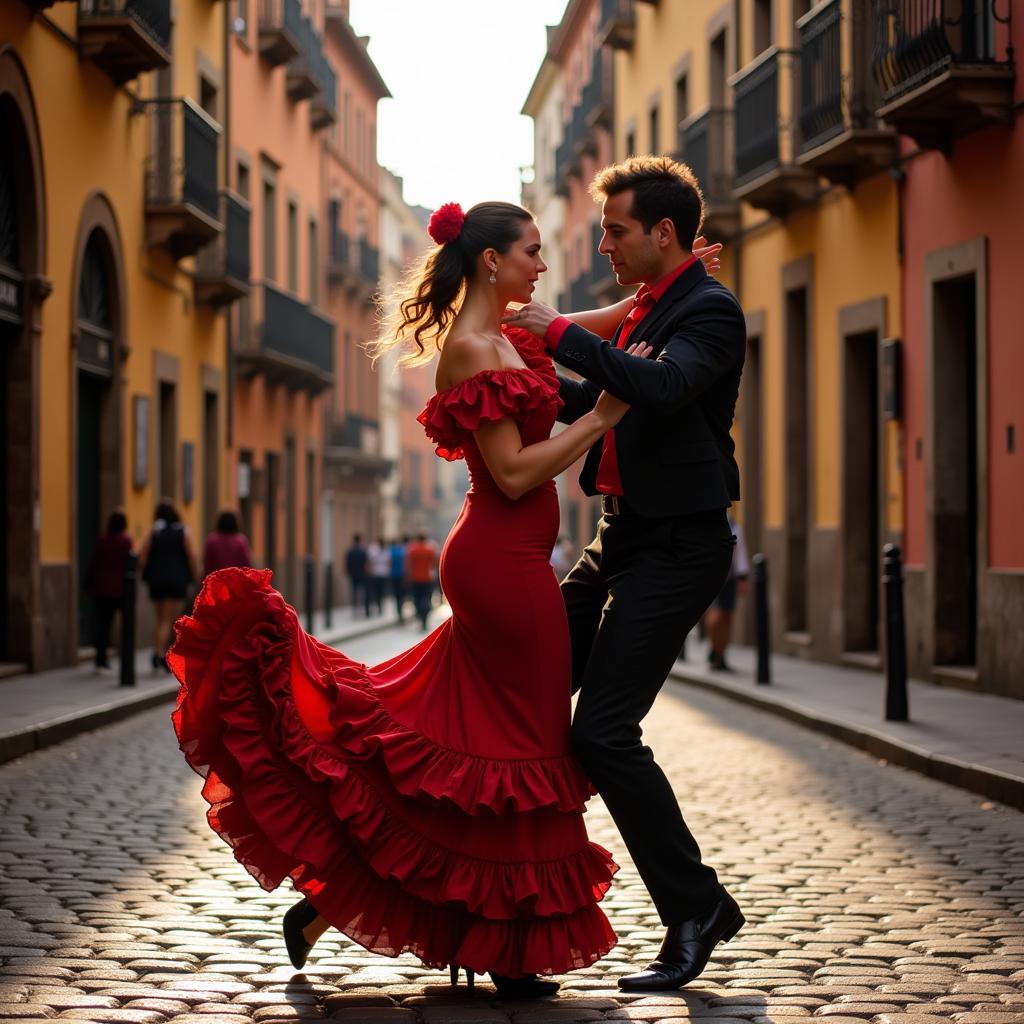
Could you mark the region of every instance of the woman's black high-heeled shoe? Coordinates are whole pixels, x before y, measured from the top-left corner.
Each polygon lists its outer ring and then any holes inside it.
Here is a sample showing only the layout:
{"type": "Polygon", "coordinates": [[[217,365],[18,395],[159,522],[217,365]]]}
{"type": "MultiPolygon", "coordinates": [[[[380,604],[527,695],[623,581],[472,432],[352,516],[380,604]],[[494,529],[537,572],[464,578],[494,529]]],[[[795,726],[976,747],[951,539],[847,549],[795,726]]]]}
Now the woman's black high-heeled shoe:
{"type": "Polygon", "coordinates": [[[498,997],[504,999],[526,999],[539,998],[555,995],[561,986],[558,982],[540,979],[535,975],[528,975],[518,978],[510,978],[490,972],[490,976],[495,985],[498,997]]]}
{"type": "MultiPolygon", "coordinates": [[[[450,965],[450,974],[451,984],[454,988],[458,985],[459,977],[459,973],[462,968],[455,962],[450,965]]],[[[475,972],[469,967],[465,968],[467,984],[467,990],[471,995],[474,991],[475,972]]]]}
{"type": "Polygon", "coordinates": [[[319,914],[309,901],[303,898],[286,912],[283,919],[283,934],[290,961],[296,969],[301,969],[305,964],[312,945],[307,942],[303,935],[303,929],[314,921],[319,914]]]}

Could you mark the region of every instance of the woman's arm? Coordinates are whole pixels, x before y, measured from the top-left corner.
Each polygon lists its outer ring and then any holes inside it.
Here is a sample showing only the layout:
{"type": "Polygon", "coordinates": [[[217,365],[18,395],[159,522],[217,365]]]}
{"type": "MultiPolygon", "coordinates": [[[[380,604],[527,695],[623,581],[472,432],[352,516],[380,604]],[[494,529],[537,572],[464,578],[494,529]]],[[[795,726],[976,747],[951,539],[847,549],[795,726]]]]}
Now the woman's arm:
{"type": "Polygon", "coordinates": [[[564,314],[568,319],[594,334],[606,340],[611,338],[631,307],[633,299],[631,295],[608,307],[564,314]]]}

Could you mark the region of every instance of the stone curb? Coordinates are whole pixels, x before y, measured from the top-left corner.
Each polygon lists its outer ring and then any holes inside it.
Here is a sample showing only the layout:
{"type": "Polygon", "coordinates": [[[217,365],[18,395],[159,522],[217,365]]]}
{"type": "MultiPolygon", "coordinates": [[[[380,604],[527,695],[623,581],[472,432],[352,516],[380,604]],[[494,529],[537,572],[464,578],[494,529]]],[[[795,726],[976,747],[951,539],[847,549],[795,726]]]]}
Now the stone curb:
{"type": "MultiPolygon", "coordinates": [[[[0,734],[0,765],[22,756],[63,742],[73,737],[108,725],[163,704],[175,701],[179,690],[179,683],[171,677],[166,683],[147,687],[144,692],[132,693],[106,703],[85,708],[48,721],[42,721],[16,731],[0,734]]],[[[335,630],[318,637],[323,643],[334,644],[355,640],[398,625],[397,617],[387,617],[371,624],[359,625],[346,630],[335,630]]]]}
{"type": "Polygon", "coordinates": [[[762,692],[751,680],[751,692],[741,691],[731,686],[721,684],[698,670],[677,663],[670,672],[669,681],[681,685],[694,686],[786,719],[802,726],[827,735],[876,757],[935,779],[1003,803],[1018,810],[1024,810],[1024,779],[984,766],[933,753],[925,749],[899,740],[863,725],[827,716],[762,692]]]}

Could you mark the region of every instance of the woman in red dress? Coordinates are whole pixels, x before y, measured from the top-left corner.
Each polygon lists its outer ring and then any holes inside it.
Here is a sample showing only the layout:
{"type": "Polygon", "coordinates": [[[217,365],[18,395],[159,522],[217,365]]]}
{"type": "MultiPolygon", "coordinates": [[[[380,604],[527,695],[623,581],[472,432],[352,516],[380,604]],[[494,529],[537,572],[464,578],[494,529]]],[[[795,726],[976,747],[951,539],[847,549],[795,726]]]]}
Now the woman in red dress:
{"type": "Polygon", "coordinates": [[[509,203],[484,203],[464,214],[453,203],[434,214],[430,231],[437,243],[401,311],[396,335],[426,356],[428,339],[440,349],[436,393],[418,418],[443,459],[466,458],[473,483],[443,550],[439,574],[453,616],[412,648],[377,666],[362,665],[306,634],[264,570],[226,569],[208,576],[191,617],[181,618],[169,662],[182,685],[173,723],[188,763],[204,777],[209,823],[262,886],[271,891],[287,877],[305,897],[285,915],[285,935],[293,965],[300,968],[318,936],[331,925],[369,949],[392,957],[409,950],[426,964],[491,974],[501,997],[548,995],[559,985],[535,977],[586,967],[610,950],[616,938],[598,904],[617,869],[607,852],[587,839],[582,813],[592,791],[570,749],[570,652],[565,610],[549,561],[560,519],[553,477],[586,451],[625,414],[626,405],[605,394],[595,410],[550,438],[560,400],[551,360],[535,337],[499,326],[508,302],[528,302],[543,265],[538,230],[529,213],[509,203]]]}

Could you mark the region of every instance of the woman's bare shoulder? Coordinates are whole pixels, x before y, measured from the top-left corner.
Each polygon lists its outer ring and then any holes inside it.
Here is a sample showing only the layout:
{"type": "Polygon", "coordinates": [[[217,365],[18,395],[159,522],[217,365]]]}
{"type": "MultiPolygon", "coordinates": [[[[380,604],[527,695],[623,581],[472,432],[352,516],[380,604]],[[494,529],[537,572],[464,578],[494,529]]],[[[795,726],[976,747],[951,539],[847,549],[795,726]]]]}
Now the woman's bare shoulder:
{"type": "Polygon", "coordinates": [[[502,361],[495,340],[484,334],[473,332],[454,332],[445,339],[437,369],[435,379],[437,390],[444,390],[454,386],[484,370],[497,370],[502,368],[502,361]]]}

